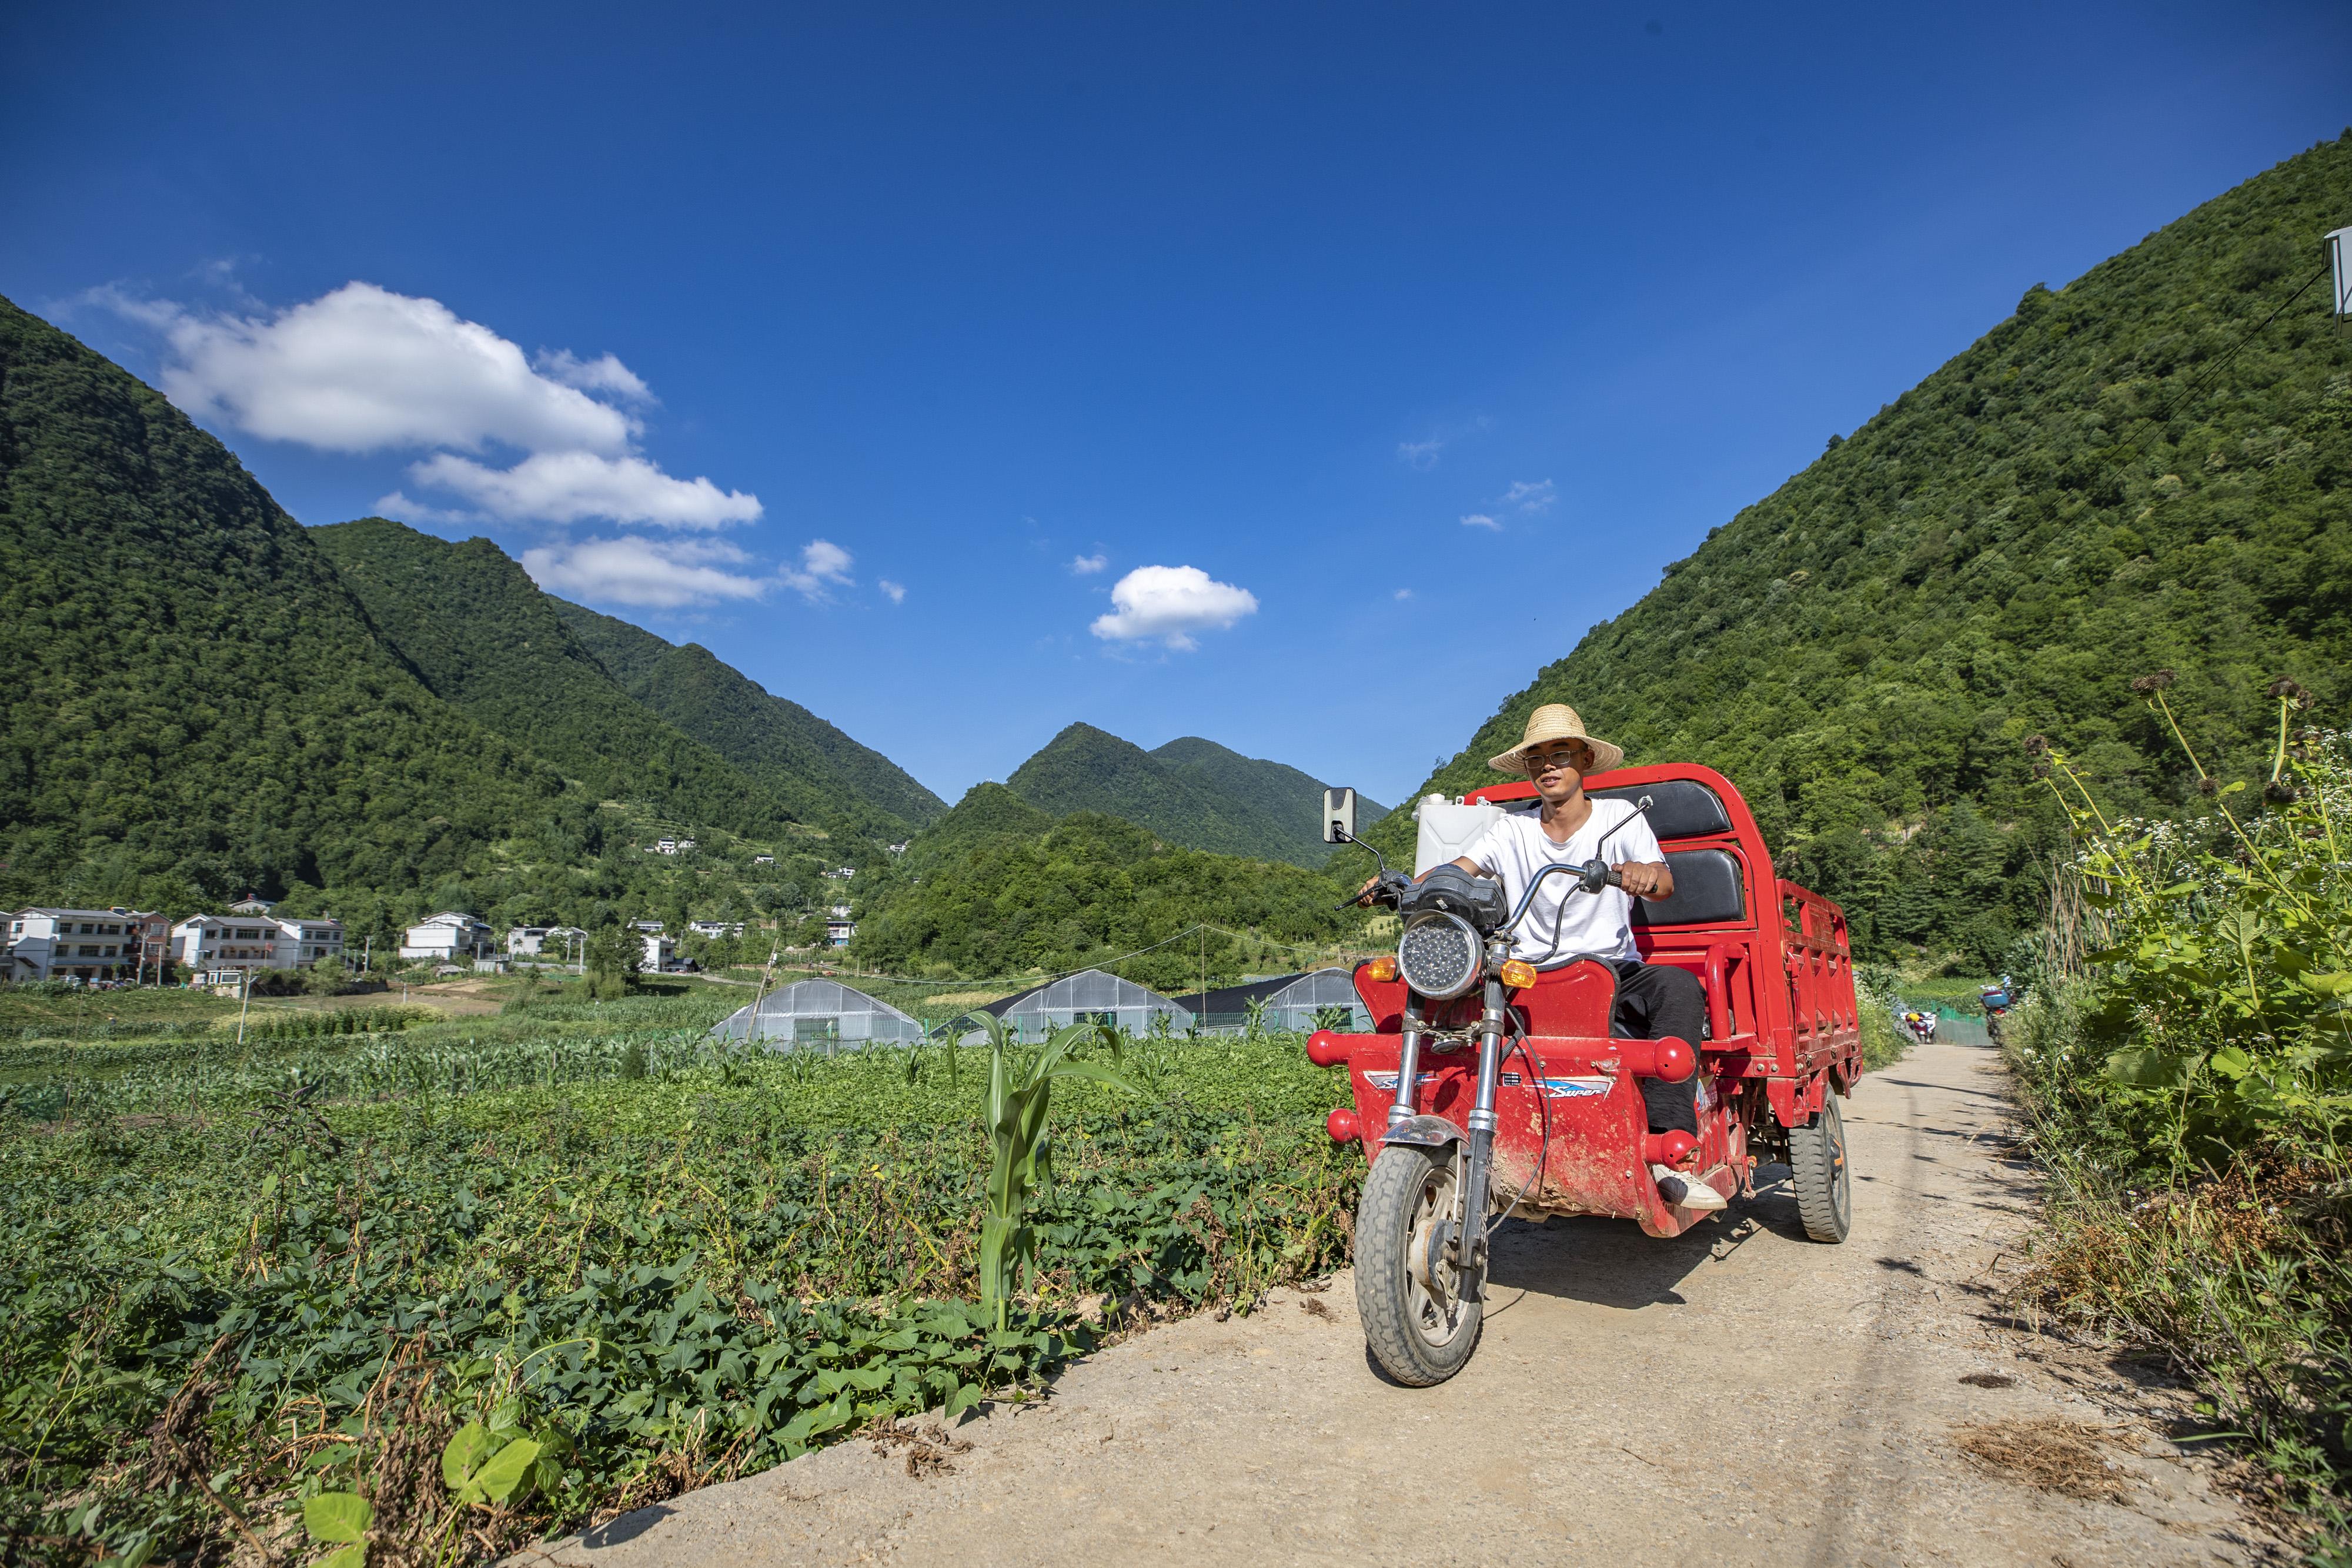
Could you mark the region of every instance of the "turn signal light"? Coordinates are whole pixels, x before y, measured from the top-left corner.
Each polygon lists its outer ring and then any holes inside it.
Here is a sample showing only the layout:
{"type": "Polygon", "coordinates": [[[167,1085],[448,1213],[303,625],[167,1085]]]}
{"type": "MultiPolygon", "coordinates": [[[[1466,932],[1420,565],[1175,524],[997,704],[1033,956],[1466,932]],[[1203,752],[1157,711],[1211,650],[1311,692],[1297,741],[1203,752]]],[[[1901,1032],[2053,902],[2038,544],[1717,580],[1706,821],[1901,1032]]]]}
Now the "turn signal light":
{"type": "Polygon", "coordinates": [[[1533,966],[1524,961],[1513,959],[1506,962],[1500,969],[1501,979],[1506,986],[1515,988],[1524,988],[1536,984],[1537,971],[1533,966]]]}
{"type": "Polygon", "coordinates": [[[1365,966],[1369,978],[1376,982],[1386,983],[1394,981],[1398,974],[1398,962],[1393,956],[1383,956],[1371,960],[1365,966]]]}

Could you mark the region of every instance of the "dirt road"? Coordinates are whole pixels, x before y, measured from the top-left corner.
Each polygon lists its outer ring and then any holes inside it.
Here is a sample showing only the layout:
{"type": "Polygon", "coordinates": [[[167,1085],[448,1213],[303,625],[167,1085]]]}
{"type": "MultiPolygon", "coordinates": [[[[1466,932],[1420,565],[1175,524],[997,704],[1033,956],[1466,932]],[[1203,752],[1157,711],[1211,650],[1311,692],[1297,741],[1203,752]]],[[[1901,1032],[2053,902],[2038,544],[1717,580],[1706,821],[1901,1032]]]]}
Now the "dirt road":
{"type": "Polygon", "coordinates": [[[1318,1296],[1284,1292],[1252,1319],[1194,1319],[1135,1337],[1067,1371],[1047,1401],[966,1422],[951,1469],[918,1479],[860,1441],[628,1516],[553,1550],[557,1561],[632,1568],[695,1564],[1276,1563],[1639,1563],[2173,1564],[2263,1561],[2271,1543],[2144,1416],[2166,1399],[2087,1355],[2001,1325],[1990,1297],[2024,1234],[2033,1172],[2005,1155],[2003,1076],[1983,1046],[1943,1041],[1864,1082],[1848,1113],[1858,1180],[1853,1236],[1842,1248],[1805,1241],[1784,1179],[1683,1239],[1654,1242],[1625,1223],[1583,1220],[1508,1228],[1495,1259],[1495,1301],[1483,1343],[1466,1372],[1435,1390],[1397,1388],[1367,1365],[1347,1275],[1318,1296]],[[1727,1246],[1742,1218],[1759,1228],[1727,1246]]]}

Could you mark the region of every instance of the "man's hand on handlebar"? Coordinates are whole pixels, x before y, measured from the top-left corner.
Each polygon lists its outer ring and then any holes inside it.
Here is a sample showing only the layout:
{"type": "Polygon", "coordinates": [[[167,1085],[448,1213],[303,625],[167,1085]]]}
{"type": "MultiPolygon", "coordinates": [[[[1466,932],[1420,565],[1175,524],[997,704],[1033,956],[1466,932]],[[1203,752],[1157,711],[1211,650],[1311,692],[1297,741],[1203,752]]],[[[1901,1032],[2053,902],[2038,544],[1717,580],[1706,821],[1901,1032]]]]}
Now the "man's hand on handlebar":
{"type": "Polygon", "coordinates": [[[1629,862],[1613,868],[1617,874],[1612,879],[1630,895],[1647,898],[1666,896],[1672,890],[1671,873],[1664,865],[1648,862],[1629,862]]]}

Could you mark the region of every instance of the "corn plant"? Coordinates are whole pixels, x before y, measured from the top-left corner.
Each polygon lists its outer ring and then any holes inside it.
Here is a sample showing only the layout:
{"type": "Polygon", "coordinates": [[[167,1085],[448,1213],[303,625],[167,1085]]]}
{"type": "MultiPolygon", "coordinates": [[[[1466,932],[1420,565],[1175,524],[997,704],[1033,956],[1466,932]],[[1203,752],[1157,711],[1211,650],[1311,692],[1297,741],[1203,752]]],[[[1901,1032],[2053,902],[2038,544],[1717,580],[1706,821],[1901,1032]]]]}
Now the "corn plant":
{"type": "Polygon", "coordinates": [[[1088,1039],[1102,1040],[1118,1058],[1117,1030],[1097,1023],[1073,1023],[1055,1032],[1034,1056],[1020,1057],[1011,1032],[1001,1019],[981,1011],[968,1014],[986,1032],[992,1061],[983,1124],[991,1144],[991,1161],[981,1239],[980,1270],[982,1310],[992,1311],[998,1329],[1003,1329],[1016,1273],[1028,1266],[1036,1252],[1036,1237],[1025,1216],[1031,1197],[1051,1181],[1051,1145],[1047,1120],[1052,1082],[1058,1078],[1086,1079],[1132,1093],[1140,1092],[1129,1080],[1105,1064],[1075,1059],[1070,1053],[1088,1039]]]}

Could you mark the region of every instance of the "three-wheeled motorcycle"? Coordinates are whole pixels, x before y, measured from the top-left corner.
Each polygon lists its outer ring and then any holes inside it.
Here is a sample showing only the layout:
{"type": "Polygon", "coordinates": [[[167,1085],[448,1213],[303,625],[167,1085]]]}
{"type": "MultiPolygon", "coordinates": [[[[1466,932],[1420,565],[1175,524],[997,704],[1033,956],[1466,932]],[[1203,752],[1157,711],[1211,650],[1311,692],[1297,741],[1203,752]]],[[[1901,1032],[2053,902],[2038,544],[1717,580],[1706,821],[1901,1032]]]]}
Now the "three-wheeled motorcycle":
{"type": "MultiPolygon", "coordinates": [[[[1706,988],[1706,1023],[1699,1040],[1625,1039],[1612,1032],[1617,972],[1601,958],[1570,955],[1539,968],[1509,956],[1535,889],[1508,909],[1501,884],[1448,863],[1503,812],[1539,809],[1532,783],[1506,784],[1420,804],[1415,877],[1382,865],[1370,896],[1402,916],[1398,952],[1358,965],[1353,977],[1371,1032],[1316,1031],[1306,1045],[1311,1061],[1349,1069],[1355,1104],[1330,1113],[1328,1132],[1337,1143],[1363,1142],[1370,1163],[1357,1217],[1353,1253],[1360,1312],[1370,1352],[1389,1375],[1412,1386],[1441,1383],[1467,1363],[1480,1334],[1492,1233],[1510,1215],[1600,1215],[1633,1219],[1652,1237],[1675,1237],[1711,1213],[1669,1204],[1649,1167],[1663,1164],[1730,1198],[1749,1191],[1758,1163],[1786,1163],[1804,1229],[1817,1241],[1842,1242],[1850,1228],[1852,1178],[1839,1104],[1864,1071],[1846,917],[1834,903],[1779,877],[1753,816],[1728,779],[1701,766],[1674,765],[1596,772],[1584,781],[1592,799],[1628,800],[1645,815],[1674,874],[1671,897],[1633,903],[1635,940],[1646,962],[1687,969],[1706,988]],[[1698,1134],[1650,1132],[1639,1079],[1685,1082],[1696,1072],[1698,1134]]],[[[1356,843],[1352,790],[1326,794],[1326,841],[1356,843]]],[[[1603,859],[1552,869],[1591,894],[1617,879],[1603,859]]]]}

